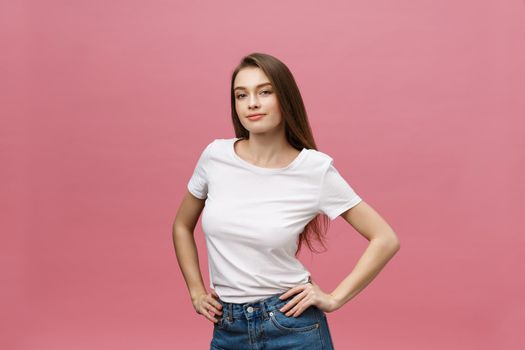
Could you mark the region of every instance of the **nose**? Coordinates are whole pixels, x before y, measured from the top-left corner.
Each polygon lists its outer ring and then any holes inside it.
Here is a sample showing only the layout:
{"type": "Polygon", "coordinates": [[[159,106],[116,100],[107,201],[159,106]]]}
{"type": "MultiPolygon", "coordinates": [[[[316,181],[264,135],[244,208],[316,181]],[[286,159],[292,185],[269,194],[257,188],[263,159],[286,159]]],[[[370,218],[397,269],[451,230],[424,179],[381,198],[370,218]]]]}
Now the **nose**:
{"type": "Polygon", "coordinates": [[[259,102],[256,96],[257,95],[252,95],[249,99],[249,108],[254,109],[252,108],[257,108],[259,106],[259,102]]]}

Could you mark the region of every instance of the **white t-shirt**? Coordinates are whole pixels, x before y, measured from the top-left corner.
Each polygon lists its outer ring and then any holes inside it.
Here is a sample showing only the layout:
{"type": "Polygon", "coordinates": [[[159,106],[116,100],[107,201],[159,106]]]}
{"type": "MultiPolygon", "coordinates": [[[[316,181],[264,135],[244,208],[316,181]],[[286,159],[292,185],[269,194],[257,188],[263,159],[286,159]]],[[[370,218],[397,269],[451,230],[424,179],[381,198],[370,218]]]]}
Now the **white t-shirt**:
{"type": "Polygon", "coordinates": [[[210,285],[224,302],[243,303],[256,301],[278,293],[282,293],[295,286],[308,282],[309,272],[295,256],[299,235],[313,218],[320,213],[325,214],[332,220],[362,200],[333,166],[333,159],[325,153],[312,149],[303,148],[299,155],[285,168],[267,168],[256,166],[240,158],[234,150],[234,142],[241,138],[225,139],[214,139],[202,152],[187,186],[188,190],[197,198],[206,199],[201,221],[207,244],[210,285]]]}

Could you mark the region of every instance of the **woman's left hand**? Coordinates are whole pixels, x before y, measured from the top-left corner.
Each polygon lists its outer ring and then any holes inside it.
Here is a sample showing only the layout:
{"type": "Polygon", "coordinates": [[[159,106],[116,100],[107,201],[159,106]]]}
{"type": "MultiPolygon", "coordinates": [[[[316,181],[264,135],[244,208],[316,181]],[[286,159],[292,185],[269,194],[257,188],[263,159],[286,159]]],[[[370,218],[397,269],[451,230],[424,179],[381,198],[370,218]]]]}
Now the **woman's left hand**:
{"type": "Polygon", "coordinates": [[[330,294],[324,293],[319,286],[312,281],[292,288],[279,297],[282,300],[286,299],[295,294],[297,295],[279,310],[287,315],[285,316],[290,316],[297,317],[310,306],[313,305],[326,312],[331,312],[337,310],[340,306],[335,298],[330,294]]]}

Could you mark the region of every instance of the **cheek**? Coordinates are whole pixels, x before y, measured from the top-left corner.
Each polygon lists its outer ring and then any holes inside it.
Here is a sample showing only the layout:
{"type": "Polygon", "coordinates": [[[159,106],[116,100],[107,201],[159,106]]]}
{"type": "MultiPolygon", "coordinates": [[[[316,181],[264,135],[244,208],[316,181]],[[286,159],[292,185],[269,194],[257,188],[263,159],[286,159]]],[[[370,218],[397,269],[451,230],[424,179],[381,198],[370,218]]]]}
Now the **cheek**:
{"type": "Polygon", "coordinates": [[[277,99],[275,98],[273,98],[268,101],[268,106],[273,110],[279,110],[279,104],[277,99]]]}
{"type": "Polygon", "coordinates": [[[242,105],[242,104],[237,101],[235,104],[235,109],[238,115],[242,115],[241,114],[240,112],[244,109],[242,105]]]}

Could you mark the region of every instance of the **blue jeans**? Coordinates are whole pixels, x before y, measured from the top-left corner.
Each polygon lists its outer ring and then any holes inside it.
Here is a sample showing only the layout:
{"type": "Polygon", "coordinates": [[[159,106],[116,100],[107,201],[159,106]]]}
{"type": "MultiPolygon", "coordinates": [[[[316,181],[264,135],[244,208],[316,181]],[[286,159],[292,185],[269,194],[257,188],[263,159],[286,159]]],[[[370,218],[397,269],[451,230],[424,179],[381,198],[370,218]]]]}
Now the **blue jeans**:
{"type": "Polygon", "coordinates": [[[306,350],[334,350],[333,344],[325,312],[313,305],[309,307],[296,317],[284,315],[289,310],[284,313],[278,310],[295,297],[295,294],[282,301],[278,297],[284,293],[280,293],[255,302],[241,304],[224,302],[220,299],[218,300],[222,306],[222,315],[215,315],[219,322],[214,323],[213,336],[209,350],[293,350],[297,349],[306,350]]]}

